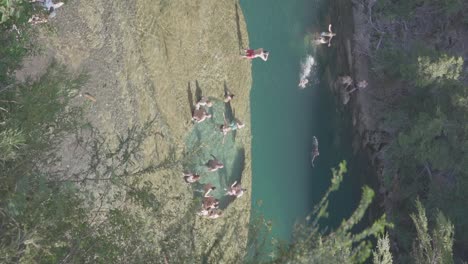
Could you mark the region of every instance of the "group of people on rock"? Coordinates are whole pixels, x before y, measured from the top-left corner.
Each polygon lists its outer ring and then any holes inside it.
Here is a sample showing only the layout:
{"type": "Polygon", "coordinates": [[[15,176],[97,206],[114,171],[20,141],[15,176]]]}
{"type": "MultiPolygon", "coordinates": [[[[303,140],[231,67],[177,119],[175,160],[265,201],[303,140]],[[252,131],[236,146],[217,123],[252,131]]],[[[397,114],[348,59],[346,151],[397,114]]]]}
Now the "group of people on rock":
{"type": "MultiPolygon", "coordinates": [[[[219,209],[220,201],[211,195],[209,193],[216,189],[216,187],[210,183],[204,184],[203,190],[204,196],[203,194],[202,206],[201,211],[198,212],[198,215],[206,217],[210,219],[216,219],[222,215],[222,211],[219,209]]],[[[236,181],[228,188],[230,189],[225,189],[227,196],[231,196],[237,198],[241,197],[247,189],[242,188],[240,184],[236,181]]],[[[222,168],[224,168],[224,164],[217,159],[214,155],[213,158],[206,163],[209,172],[214,172],[222,168]]],[[[201,179],[201,175],[190,172],[183,173],[183,178],[186,183],[191,184],[197,182],[201,179]]]]}
{"type": "MultiPolygon", "coordinates": [[[[217,188],[211,183],[206,183],[203,188],[203,192],[202,209],[196,214],[210,219],[214,219],[218,218],[222,215],[222,211],[219,209],[220,201],[210,194],[210,193],[217,188]]],[[[192,121],[196,123],[200,123],[208,119],[212,118],[212,114],[206,109],[213,107],[213,102],[208,97],[202,96],[200,100],[196,104],[192,114],[192,121]]],[[[236,119],[230,122],[227,121],[225,116],[223,113],[224,120],[224,124],[219,127],[220,131],[223,135],[223,144],[224,142],[224,138],[229,132],[243,128],[246,125],[236,119]]],[[[225,195],[237,198],[241,197],[245,191],[236,180],[226,191],[225,195]]],[[[220,169],[224,168],[224,164],[214,156],[204,165],[207,167],[208,172],[215,172],[220,169]]],[[[201,175],[191,172],[184,172],[183,177],[184,181],[189,184],[196,183],[201,179],[201,175]]],[[[226,89],[224,96],[224,101],[226,104],[231,102],[231,100],[236,96],[227,90],[226,89]]]]}
{"type": "MultiPolygon", "coordinates": [[[[212,118],[212,114],[210,114],[206,108],[212,108],[213,104],[208,97],[203,96],[197,103],[193,112],[192,113],[192,121],[196,123],[200,123],[208,119],[212,118]]],[[[224,124],[220,126],[220,131],[225,137],[229,132],[237,130],[246,126],[239,120],[235,119],[230,122],[229,123],[223,113],[224,124]]],[[[234,95],[228,91],[225,92],[224,101],[225,103],[229,103],[234,97],[234,95]]]]}

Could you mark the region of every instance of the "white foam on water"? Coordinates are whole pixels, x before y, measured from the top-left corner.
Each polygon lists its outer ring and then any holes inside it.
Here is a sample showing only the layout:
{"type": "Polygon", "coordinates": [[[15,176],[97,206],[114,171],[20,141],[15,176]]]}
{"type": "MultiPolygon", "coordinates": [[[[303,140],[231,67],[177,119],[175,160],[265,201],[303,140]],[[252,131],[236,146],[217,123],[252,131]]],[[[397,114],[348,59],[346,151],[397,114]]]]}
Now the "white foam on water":
{"type": "Polygon", "coordinates": [[[308,80],[311,76],[312,71],[315,64],[315,60],[311,55],[307,55],[307,56],[303,62],[301,62],[301,66],[300,81],[299,87],[303,89],[304,88],[306,87],[309,80],[308,80]]]}

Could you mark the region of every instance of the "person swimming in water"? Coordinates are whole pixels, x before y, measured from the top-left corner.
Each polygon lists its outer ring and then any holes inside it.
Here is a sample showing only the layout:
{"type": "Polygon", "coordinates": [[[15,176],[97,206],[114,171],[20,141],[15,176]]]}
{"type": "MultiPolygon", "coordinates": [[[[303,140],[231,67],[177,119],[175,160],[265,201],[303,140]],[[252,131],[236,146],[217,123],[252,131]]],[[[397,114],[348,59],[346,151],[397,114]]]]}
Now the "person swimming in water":
{"type": "Polygon", "coordinates": [[[301,65],[300,80],[299,85],[298,83],[299,88],[303,89],[306,88],[306,87],[309,82],[309,78],[310,78],[315,64],[315,60],[313,56],[309,55],[307,55],[304,60],[301,61],[301,65]]]}
{"type": "Polygon", "coordinates": [[[260,58],[265,61],[269,60],[268,59],[269,53],[268,51],[263,49],[264,48],[260,48],[255,50],[251,49],[244,49],[245,55],[242,55],[243,58],[252,59],[256,58],[260,58]]]}
{"type": "Polygon", "coordinates": [[[308,79],[301,79],[298,86],[303,89],[305,88],[309,81],[308,79]]]}
{"type": "Polygon", "coordinates": [[[314,161],[317,156],[319,156],[319,147],[318,149],[319,144],[317,139],[314,135],[313,137],[312,147],[312,151],[311,153],[312,157],[311,162],[313,168],[314,166],[314,161]]]}

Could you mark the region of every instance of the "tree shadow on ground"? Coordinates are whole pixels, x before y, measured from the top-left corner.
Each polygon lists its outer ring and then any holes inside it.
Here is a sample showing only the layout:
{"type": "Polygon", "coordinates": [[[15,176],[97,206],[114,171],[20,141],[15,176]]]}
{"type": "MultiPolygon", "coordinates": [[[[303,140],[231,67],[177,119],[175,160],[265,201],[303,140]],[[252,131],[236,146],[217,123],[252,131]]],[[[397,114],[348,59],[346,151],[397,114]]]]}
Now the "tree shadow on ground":
{"type": "Polygon", "coordinates": [[[187,260],[193,260],[194,256],[193,255],[195,251],[195,237],[193,233],[194,232],[195,220],[197,216],[196,212],[199,206],[199,199],[195,199],[192,203],[188,209],[179,220],[174,223],[169,227],[165,233],[168,234],[161,242],[161,250],[165,256],[173,260],[178,260],[178,262],[172,262],[175,263],[186,263],[187,260]]]}
{"type": "MultiPolygon", "coordinates": [[[[235,230],[241,230],[243,227],[243,223],[233,220],[235,221],[227,221],[222,227],[216,234],[216,237],[212,245],[207,245],[206,249],[202,251],[204,252],[201,257],[201,263],[214,263],[215,259],[219,263],[223,261],[226,254],[230,254],[233,252],[226,252],[225,248],[221,244],[222,240],[235,241],[240,245],[243,243],[245,238],[240,237],[235,230]],[[230,230],[234,230],[234,232],[227,232],[230,230]]],[[[207,221],[211,221],[208,218],[207,221]]],[[[241,255],[238,257],[242,257],[241,255]]]]}
{"type": "MultiPolygon", "coordinates": [[[[81,164],[79,168],[72,172],[68,169],[64,171],[71,176],[53,181],[61,181],[78,182],[84,184],[88,181],[92,182],[107,181],[143,173],[147,171],[164,167],[172,166],[176,164],[175,149],[170,148],[167,156],[158,163],[150,166],[143,166],[141,159],[145,140],[150,137],[157,135],[164,137],[163,134],[155,129],[160,120],[159,114],[147,120],[143,125],[135,124],[129,127],[126,132],[116,135],[117,145],[111,144],[98,128],[90,126],[81,128],[75,135],[75,149],[80,149],[87,158],[83,160],[87,163],[81,164]]],[[[159,156],[158,149],[153,150],[159,156]]]]}

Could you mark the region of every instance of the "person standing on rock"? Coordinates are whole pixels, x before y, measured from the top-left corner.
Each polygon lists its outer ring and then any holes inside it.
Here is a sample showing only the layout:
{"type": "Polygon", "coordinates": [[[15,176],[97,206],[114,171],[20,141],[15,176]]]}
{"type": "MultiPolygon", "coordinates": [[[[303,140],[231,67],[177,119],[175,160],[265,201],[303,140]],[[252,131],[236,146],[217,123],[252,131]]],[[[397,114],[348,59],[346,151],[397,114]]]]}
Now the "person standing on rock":
{"type": "Polygon", "coordinates": [[[228,191],[227,189],[226,195],[231,196],[235,196],[237,198],[241,197],[244,193],[246,190],[247,189],[243,189],[239,183],[238,185],[236,180],[230,187],[228,191]]]}
{"type": "Polygon", "coordinates": [[[234,97],[235,95],[228,91],[226,91],[224,97],[224,101],[225,103],[229,103],[234,97]]]}
{"type": "MultiPolygon", "coordinates": [[[[329,32],[323,32],[322,31],[320,40],[323,41],[325,40],[325,38],[328,38],[328,47],[332,46],[331,45],[331,41],[334,36],[336,36],[336,32],[335,34],[332,30],[332,24],[329,24],[328,31],[329,32]]],[[[323,42],[321,43],[324,44],[323,42]]]]}
{"type": "Polygon", "coordinates": [[[207,165],[208,169],[210,172],[214,172],[221,168],[224,168],[224,164],[222,163],[213,156],[214,159],[208,161],[206,165],[207,165]]]}
{"type": "Polygon", "coordinates": [[[265,61],[269,60],[268,59],[269,53],[268,51],[263,49],[264,48],[260,48],[255,50],[251,49],[246,49],[244,50],[245,54],[241,57],[249,59],[260,58],[265,61]]]}
{"type": "Polygon", "coordinates": [[[207,97],[203,96],[197,103],[196,105],[196,109],[200,109],[201,106],[212,107],[213,104],[207,97]]]}
{"type": "Polygon", "coordinates": [[[198,175],[190,172],[188,173],[184,173],[184,176],[183,177],[185,182],[188,183],[193,183],[197,182],[200,178],[200,175],[198,175]]]}
{"type": "Polygon", "coordinates": [[[192,121],[197,122],[195,123],[200,123],[212,117],[212,115],[207,112],[203,107],[199,107],[199,108],[194,110],[192,116],[192,121]]]}

